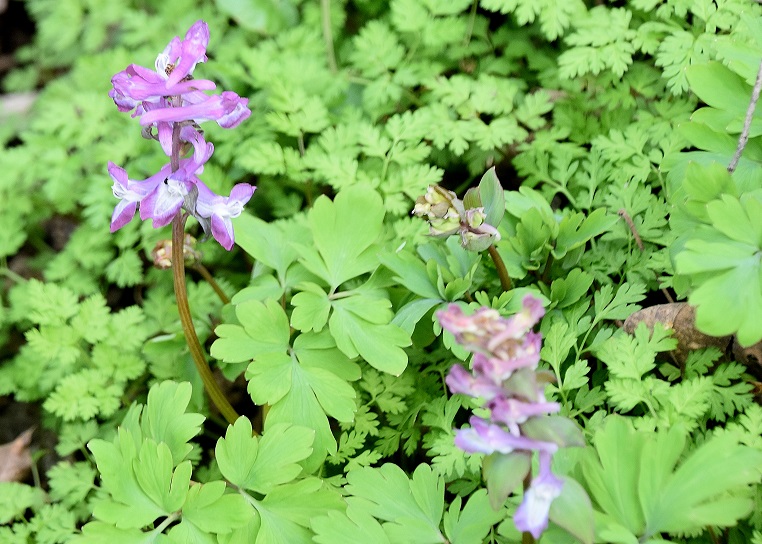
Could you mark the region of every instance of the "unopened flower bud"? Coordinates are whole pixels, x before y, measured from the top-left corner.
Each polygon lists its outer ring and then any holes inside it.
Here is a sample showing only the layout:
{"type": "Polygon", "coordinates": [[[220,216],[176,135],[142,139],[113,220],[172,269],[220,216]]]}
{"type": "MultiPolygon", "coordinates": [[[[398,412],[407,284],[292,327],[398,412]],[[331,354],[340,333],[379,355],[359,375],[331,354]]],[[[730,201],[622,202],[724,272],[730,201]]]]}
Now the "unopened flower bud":
{"type": "Polygon", "coordinates": [[[458,211],[454,208],[454,203],[458,201],[456,194],[437,185],[430,185],[426,193],[418,198],[414,207],[413,214],[427,219],[438,218],[444,218],[448,213],[458,215],[458,211]]]}
{"type": "MultiPolygon", "coordinates": [[[[156,268],[164,270],[172,267],[172,241],[169,239],[158,241],[151,253],[154,265],[156,268]]],[[[183,254],[185,265],[190,267],[200,262],[203,254],[195,248],[197,240],[189,234],[186,233],[184,237],[183,250],[183,254]]]]}

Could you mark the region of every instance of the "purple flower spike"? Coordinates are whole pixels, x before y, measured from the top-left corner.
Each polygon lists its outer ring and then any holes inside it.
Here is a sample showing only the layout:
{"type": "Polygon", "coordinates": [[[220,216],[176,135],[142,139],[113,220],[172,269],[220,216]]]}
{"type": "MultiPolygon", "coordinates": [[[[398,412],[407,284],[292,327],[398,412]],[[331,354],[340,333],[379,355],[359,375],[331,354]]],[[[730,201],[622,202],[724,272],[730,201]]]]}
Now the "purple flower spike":
{"type": "Polygon", "coordinates": [[[122,113],[134,110],[133,117],[140,117],[144,137],[158,140],[170,160],[158,173],[143,181],[129,181],[126,171],[109,162],[109,172],[113,180],[113,193],[120,200],[112,214],[111,231],[118,230],[130,221],[138,209],[142,220],[151,219],[155,228],[167,225],[184,209],[199,220],[205,232],[211,235],[229,251],[234,243],[232,219],[238,216],[254,192],[254,187],[245,183],[236,185],[228,197],[217,196],[198,178],[215,147],[204,139],[197,123],[214,119],[222,128],[233,128],[249,117],[248,100],[231,91],[224,91],[220,95],[210,96],[203,92],[217,88],[213,81],[193,79],[192,74],[198,62],[207,62],[206,49],[209,42],[209,30],[206,22],[198,21],[190,27],[183,40],[175,36],[157,57],[154,70],[132,64],[112,78],[113,89],[108,93],[122,113]],[[182,158],[192,145],[193,153],[189,158],[182,158]]]}
{"type": "Polygon", "coordinates": [[[158,102],[161,97],[175,95],[182,95],[200,90],[212,90],[216,88],[214,82],[207,80],[194,80],[184,81],[170,87],[167,86],[168,80],[166,75],[162,72],[158,73],[140,66],[132,64],[112,78],[113,89],[109,92],[109,96],[113,99],[121,112],[131,111],[138,103],[145,101],[150,102],[158,102]]]}
{"type": "MultiPolygon", "coordinates": [[[[520,531],[531,533],[537,540],[547,527],[551,503],[561,492],[563,481],[551,473],[550,468],[552,457],[559,447],[557,442],[545,442],[528,436],[551,438],[560,428],[561,418],[547,416],[560,411],[560,404],[546,401],[544,393],[547,371],[538,371],[542,337],[531,330],[545,314],[540,299],[528,294],[522,301],[522,310],[506,320],[494,310],[484,306],[468,317],[458,306],[452,305],[436,314],[443,328],[453,333],[457,342],[473,353],[472,374],[459,365],[452,366],[445,381],[453,393],[462,393],[482,399],[490,414],[488,421],[472,415],[470,421],[471,427],[459,429],[455,437],[455,445],[466,452],[493,455],[507,455],[513,452],[539,452],[540,473],[534,478],[514,516],[515,525],[520,531]]],[[[487,487],[491,500],[503,502],[509,493],[487,487]]],[[[561,441],[569,445],[577,445],[571,441],[561,441]]],[[[580,434],[579,444],[585,443],[580,434]]]]}
{"type": "Polygon", "coordinates": [[[507,399],[503,397],[497,397],[488,403],[491,413],[491,420],[505,424],[511,433],[516,435],[520,433],[519,425],[526,422],[531,417],[558,412],[560,409],[560,404],[551,402],[525,402],[515,399],[507,399]]]}

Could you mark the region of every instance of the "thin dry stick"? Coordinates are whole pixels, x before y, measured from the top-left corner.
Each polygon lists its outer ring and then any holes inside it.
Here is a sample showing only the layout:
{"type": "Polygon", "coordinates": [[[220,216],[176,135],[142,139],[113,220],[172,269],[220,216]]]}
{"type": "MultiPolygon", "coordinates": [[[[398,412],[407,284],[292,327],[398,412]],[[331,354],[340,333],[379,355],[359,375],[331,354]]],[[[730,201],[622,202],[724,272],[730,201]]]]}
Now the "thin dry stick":
{"type": "MultiPolygon", "coordinates": [[[[644,245],[635,225],[632,219],[626,210],[623,208],[618,211],[618,215],[624,219],[632,234],[641,253],[645,251],[644,245]]],[[[662,287],[661,290],[665,297],[670,303],[674,303],[674,300],[668,291],[662,287]]],[[[658,274],[654,271],[655,274],[658,282],[658,274]]]]}
{"type": "Polygon", "coordinates": [[[741,133],[736,151],[727,168],[728,172],[733,173],[737,166],[749,138],[750,129],[756,106],[756,104],[759,99],[762,88],[762,61],[759,67],[750,102],[746,114],[743,128],[741,133]]]}
{"type": "Polygon", "coordinates": [[[626,210],[623,208],[618,211],[618,215],[624,219],[628,226],[635,240],[637,245],[641,252],[645,251],[643,242],[642,241],[632,219],[626,210]]]}

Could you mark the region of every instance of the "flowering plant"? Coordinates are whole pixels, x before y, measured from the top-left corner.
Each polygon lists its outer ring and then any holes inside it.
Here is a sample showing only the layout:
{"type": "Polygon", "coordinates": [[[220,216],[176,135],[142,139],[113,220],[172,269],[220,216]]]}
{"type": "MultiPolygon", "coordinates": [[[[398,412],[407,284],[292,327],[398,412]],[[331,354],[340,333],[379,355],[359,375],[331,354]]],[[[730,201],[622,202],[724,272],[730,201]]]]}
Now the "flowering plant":
{"type": "Polygon", "coordinates": [[[212,97],[204,93],[217,87],[211,80],[193,80],[193,72],[198,62],[207,62],[206,49],[209,39],[208,25],[203,21],[198,21],[190,27],[183,40],[175,36],[156,59],[155,70],[132,64],[112,78],[113,87],[109,94],[121,112],[134,111],[132,117],[139,117],[144,137],[158,140],[170,161],[155,174],[144,180],[131,180],[124,169],[109,161],[108,170],[113,182],[113,195],[120,199],[112,214],[111,231],[116,231],[131,221],[139,205],[141,220],[151,219],[155,228],[169,224],[181,208],[199,221],[205,233],[210,234],[228,251],[233,247],[234,237],[231,219],[238,216],[256,188],[246,183],[236,184],[227,198],[217,195],[198,178],[214,150],[214,145],[205,141],[199,123],[210,120],[216,121],[222,128],[233,128],[251,115],[247,100],[228,90],[212,97]],[[191,147],[193,152],[189,158],[180,158],[191,147]]]}
{"type": "Polygon", "coordinates": [[[551,472],[552,457],[560,446],[584,446],[584,438],[580,430],[567,418],[548,416],[559,411],[561,405],[545,400],[544,386],[553,379],[549,372],[536,370],[540,359],[541,334],[531,331],[545,313],[541,301],[530,294],[523,298],[521,311],[509,319],[504,318],[494,309],[483,307],[471,315],[465,315],[459,306],[452,304],[436,314],[443,328],[454,334],[456,342],[474,353],[471,373],[458,364],[452,367],[445,381],[451,391],[482,399],[490,414],[488,420],[475,416],[470,417],[471,428],[459,429],[455,439],[456,446],[467,452],[489,454],[484,470],[494,505],[502,503],[515,484],[530,475],[531,457],[535,450],[539,455],[539,473],[532,480],[514,516],[515,527],[538,538],[547,527],[551,502],[561,494],[564,482],[551,472]],[[503,480],[502,491],[495,496],[495,486],[489,485],[499,479],[503,480]],[[506,467],[521,467],[505,475],[506,467]]]}

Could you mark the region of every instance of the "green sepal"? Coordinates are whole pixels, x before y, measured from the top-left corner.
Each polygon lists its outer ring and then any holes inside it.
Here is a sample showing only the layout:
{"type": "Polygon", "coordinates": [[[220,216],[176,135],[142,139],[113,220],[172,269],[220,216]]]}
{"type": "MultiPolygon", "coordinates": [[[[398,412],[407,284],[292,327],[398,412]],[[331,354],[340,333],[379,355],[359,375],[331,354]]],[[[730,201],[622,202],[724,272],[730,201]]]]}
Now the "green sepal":
{"type": "Polygon", "coordinates": [[[519,487],[531,470],[531,453],[515,451],[508,454],[493,453],[485,457],[482,466],[482,474],[487,486],[490,504],[493,510],[497,511],[503,506],[507,497],[519,487]]]}

